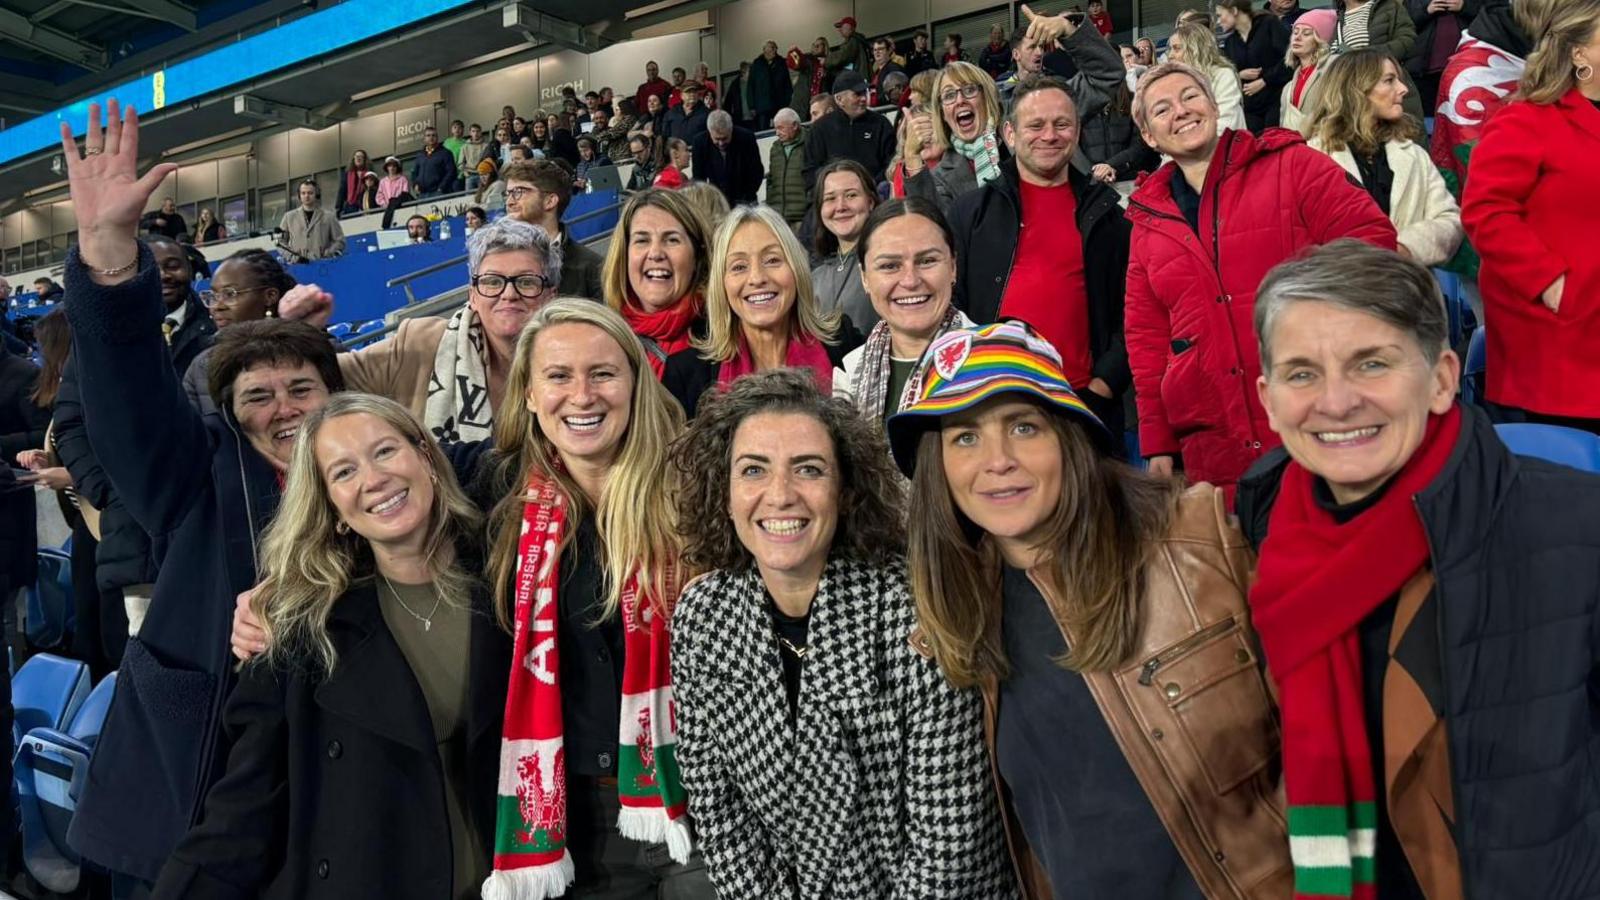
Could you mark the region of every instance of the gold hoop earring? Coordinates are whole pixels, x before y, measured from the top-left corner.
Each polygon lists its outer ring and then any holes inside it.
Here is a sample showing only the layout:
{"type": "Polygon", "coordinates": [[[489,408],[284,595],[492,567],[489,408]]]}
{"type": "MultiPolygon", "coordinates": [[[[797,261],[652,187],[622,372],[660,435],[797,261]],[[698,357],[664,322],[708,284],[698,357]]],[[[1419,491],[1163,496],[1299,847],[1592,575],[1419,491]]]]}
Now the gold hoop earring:
{"type": "Polygon", "coordinates": [[[1586,83],[1592,79],[1594,74],[1594,70],[1593,66],[1587,63],[1578,64],[1574,69],[1574,75],[1577,81],[1586,83]]]}

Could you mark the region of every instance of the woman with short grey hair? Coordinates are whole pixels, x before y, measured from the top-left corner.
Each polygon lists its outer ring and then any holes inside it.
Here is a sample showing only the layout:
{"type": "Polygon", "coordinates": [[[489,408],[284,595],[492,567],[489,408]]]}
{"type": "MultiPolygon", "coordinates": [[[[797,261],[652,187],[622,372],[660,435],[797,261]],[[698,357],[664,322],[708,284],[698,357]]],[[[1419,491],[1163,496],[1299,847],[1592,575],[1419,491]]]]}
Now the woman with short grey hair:
{"type": "Polygon", "coordinates": [[[1254,315],[1262,366],[1257,391],[1285,451],[1261,459],[1239,485],[1238,508],[1245,531],[1260,553],[1250,611],[1281,706],[1284,774],[1297,893],[1333,893],[1314,888],[1340,882],[1379,896],[1580,896],[1600,890],[1600,880],[1585,856],[1600,838],[1600,799],[1590,789],[1587,762],[1600,750],[1600,709],[1591,690],[1596,665],[1593,638],[1600,623],[1600,477],[1511,453],[1481,410],[1456,403],[1461,361],[1447,345],[1445,307],[1430,271],[1398,254],[1344,239],[1273,268],[1259,288],[1254,315]]]}
{"type": "MultiPolygon", "coordinates": [[[[350,389],[386,396],[408,406],[438,442],[488,440],[521,329],[533,312],[555,294],[562,268],[562,249],[543,229],[507,216],[474,231],[467,241],[470,278],[468,302],[447,319],[431,317],[403,318],[393,335],[361,350],[339,355],[340,366],[350,389]]],[[[303,285],[290,291],[279,303],[282,318],[304,318],[321,326],[331,317],[333,297],[314,285],[303,285]]]]}

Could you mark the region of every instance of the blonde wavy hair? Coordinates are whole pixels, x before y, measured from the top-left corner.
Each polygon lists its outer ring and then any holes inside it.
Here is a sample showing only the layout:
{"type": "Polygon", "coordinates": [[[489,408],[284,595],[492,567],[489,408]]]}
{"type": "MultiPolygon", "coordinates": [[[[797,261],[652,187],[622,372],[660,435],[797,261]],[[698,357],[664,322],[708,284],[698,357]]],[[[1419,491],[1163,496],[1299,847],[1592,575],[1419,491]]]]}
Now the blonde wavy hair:
{"type": "Polygon", "coordinates": [[[624,207],[610,240],[602,271],[602,286],[605,304],[612,309],[620,312],[626,304],[638,305],[630,284],[628,255],[632,221],[639,211],[648,207],[662,210],[679,221],[695,252],[696,268],[690,286],[690,293],[704,293],[709,271],[709,247],[712,230],[708,228],[700,211],[687,198],[671,190],[651,188],[633,193],[624,207]]]}
{"type": "Polygon", "coordinates": [[[961,61],[952,61],[943,67],[934,86],[929,102],[933,115],[934,139],[942,147],[952,146],[953,129],[945,122],[942,102],[938,98],[947,86],[959,88],[968,85],[978,85],[982,92],[981,114],[984,118],[979,127],[980,134],[991,129],[998,133],[1003,115],[1003,109],[994,79],[985,71],[972,63],[961,61]]]}
{"type": "MultiPolygon", "coordinates": [[[[1311,39],[1315,45],[1310,66],[1314,68],[1327,60],[1332,53],[1332,44],[1322,41],[1321,37],[1312,32],[1311,39]]],[[[1292,49],[1287,49],[1285,53],[1284,62],[1291,72],[1297,72],[1300,66],[1297,56],[1292,49]]]]}
{"type": "Polygon", "coordinates": [[[1558,3],[1521,0],[1513,6],[1515,17],[1536,44],[1527,61],[1518,92],[1519,97],[1535,104],[1553,104],[1576,85],[1576,68],[1572,60],[1573,51],[1589,43],[1600,24],[1600,0],[1568,0],[1558,3]]]}
{"type": "Polygon", "coordinates": [[[1379,119],[1368,96],[1384,76],[1386,62],[1394,66],[1397,73],[1404,73],[1401,65],[1384,50],[1369,48],[1343,53],[1329,62],[1318,79],[1319,88],[1310,118],[1307,137],[1325,151],[1349,150],[1364,155],[1371,155],[1387,141],[1419,140],[1423,132],[1420,123],[1408,115],[1392,122],[1379,119]]]}
{"type": "Polygon", "coordinates": [[[624,586],[633,575],[663,611],[669,608],[686,576],[678,567],[680,546],[675,505],[676,482],[667,465],[668,447],[684,429],[684,413],[652,372],[644,346],[617,311],[585,299],[561,298],[540,306],[523,328],[494,425],[491,485],[499,498],[488,518],[491,541],[487,563],[499,619],[508,629],[513,618],[518,544],[531,475],[536,473],[555,482],[570,512],[563,548],[584,514],[594,514],[606,580],[603,619],[616,615],[624,586]],[[546,329],[563,324],[582,324],[598,328],[623,348],[633,380],[628,426],[598,502],[593,505],[567,472],[556,449],[527,405],[533,357],[539,337],[546,329]]]}
{"type": "Polygon", "coordinates": [[[481,515],[457,483],[453,468],[418,420],[407,409],[389,398],[346,391],[332,396],[324,407],[303,420],[288,469],[286,486],[278,512],[264,532],[261,557],[265,576],[250,605],[267,635],[267,650],[262,658],[269,662],[309,662],[323,674],[332,673],[338,657],[326,629],[333,606],[353,585],[372,579],[377,571],[369,541],[352,531],[339,532],[341,520],[328,492],[316,455],[316,443],[322,427],[333,420],[354,415],[370,415],[395,429],[434,475],[433,499],[430,507],[424,553],[442,602],[458,607],[466,607],[478,578],[464,569],[455,552],[462,540],[476,540],[480,534],[481,515]]]}
{"type": "Polygon", "coordinates": [[[772,233],[795,280],[796,297],[787,323],[789,336],[806,335],[828,344],[835,344],[842,317],[837,310],[825,312],[818,307],[806,253],[793,231],[773,208],[765,205],[742,205],[731,212],[717,232],[711,260],[711,271],[706,300],[707,335],[691,339],[691,343],[705,359],[721,362],[737,356],[740,342],[740,324],[733,311],[724,279],[732,237],[745,224],[762,224],[772,233]]]}
{"type": "Polygon", "coordinates": [[[1178,38],[1182,42],[1183,63],[1204,73],[1209,77],[1210,72],[1223,67],[1234,69],[1234,65],[1220,50],[1215,33],[1211,29],[1208,19],[1206,25],[1197,20],[1184,21],[1176,27],[1169,39],[1169,48],[1172,36],[1178,38]]]}

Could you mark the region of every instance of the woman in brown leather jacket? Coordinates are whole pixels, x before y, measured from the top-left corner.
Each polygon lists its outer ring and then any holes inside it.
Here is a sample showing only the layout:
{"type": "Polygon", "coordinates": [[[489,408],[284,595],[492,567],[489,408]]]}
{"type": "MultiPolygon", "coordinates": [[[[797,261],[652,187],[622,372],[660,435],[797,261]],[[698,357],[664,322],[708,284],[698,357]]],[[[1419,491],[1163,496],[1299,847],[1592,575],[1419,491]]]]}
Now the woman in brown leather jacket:
{"type": "Polygon", "coordinates": [[[908,561],[920,626],[915,641],[956,686],[981,688],[994,781],[1003,809],[1008,842],[1025,897],[1279,898],[1292,892],[1292,871],[1280,798],[1280,734],[1245,603],[1252,557],[1217,488],[1203,484],[1184,490],[1113,460],[1114,438],[1070,389],[1054,349],[1024,325],[1011,322],[943,335],[928,349],[919,400],[889,421],[895,461],[912,480],[908,561]]]}

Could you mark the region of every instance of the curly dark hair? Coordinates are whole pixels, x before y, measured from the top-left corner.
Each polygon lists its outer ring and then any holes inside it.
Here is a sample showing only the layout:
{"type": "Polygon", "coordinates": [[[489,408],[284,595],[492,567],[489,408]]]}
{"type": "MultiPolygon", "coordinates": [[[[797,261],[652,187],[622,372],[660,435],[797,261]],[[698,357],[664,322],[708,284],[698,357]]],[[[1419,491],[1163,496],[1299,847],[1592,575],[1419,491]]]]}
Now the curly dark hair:
{"type": "Polygon", "coordinates": [[[258,286],[276,288],[281,296],[296,286],[297,282],[274,254],[260,249],[245,249],[237,252],[228,257],[224,262],[238,262],[249,270],[251,281],[258,286]]]}
{"type": "Polygon", "coordinates": [[[832,439],[840,471],[841,489],[832,553],[863,562],[885,562],[902,553],[905,543],[904,488],[891,459],[882,427],[862,417],[849,401],[825,395],[807,370],[787,368],[743,376],[724,391],[708,391],[686,433],[675,442],[670,455],[682,478],[678,498],[679,528],[684,537],[683,561],[697,571],[744,568],[754,559],[738,538],[728,515],[732,444],[737,429],[749,416],[765,413],[796,413],[810,416],[823,425],[832,439]]]}

